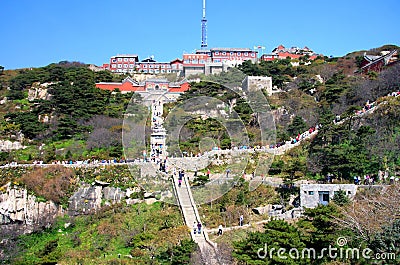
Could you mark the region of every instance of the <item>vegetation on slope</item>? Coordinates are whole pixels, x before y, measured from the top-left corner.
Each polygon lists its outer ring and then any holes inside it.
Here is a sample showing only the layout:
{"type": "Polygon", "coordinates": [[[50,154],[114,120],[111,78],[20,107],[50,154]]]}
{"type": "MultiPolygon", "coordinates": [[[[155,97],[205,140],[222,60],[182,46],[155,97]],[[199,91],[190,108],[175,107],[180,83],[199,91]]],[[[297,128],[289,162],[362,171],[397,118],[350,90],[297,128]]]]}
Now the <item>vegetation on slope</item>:
{"type": "MultiPolygon", "coordinates": [[[[56,160],[85,159],[95,157],[104,159],[113,158],[123,158],[121,136],[123,115],[131,99],[140,102],[140,97],[136,94],[130,93],[124,94],[100,90],[95,87],[95,82],[106,81],[120,81],[123,76],[116,76],[107,71],[93,72],[85,65],[78,63],[61,62],[44,67],[19,70],[12,75],[8,74],[0,80],[0,86],[5,92],[8,101],[0,107],[0,131],[3,139],[13,138],[21,131],[25,138],[24,144],[29,146],[27,150],[23,150],[0,155],[1,161],[44,160],[48,162],[56,160]],[[40,97],[30,101],[27,100],[28,90],[34,85],[47,83],[47,91],[49,95],[46,99],[40,97]],[[43,145],[41,152],[37,147],[43,145]],[[63,145],[57,149],[56,145],[63,145]],[[80,146],[75,145],[80,142],[80,146]]],[[[144,107],[142,111],[138,108],[137,113],[145,112],[144,107]]]]}
{"type": "Polygon", "coordinates": [[[161,203],[156,203],[151,205],[141,204],[131,206],[117,205],[110,207],[105,207],[94,215],[82,216],[71,218],[66,217],[62,218],[51,227],[42,232],[21,236],[17,241],[14,251],[15,256],[9,261],[13,264],[147,264],[189,264],[191,253],[196,250],[196,245],[190,238],[188,229],[184,225],[178,208],[161,203]]]}

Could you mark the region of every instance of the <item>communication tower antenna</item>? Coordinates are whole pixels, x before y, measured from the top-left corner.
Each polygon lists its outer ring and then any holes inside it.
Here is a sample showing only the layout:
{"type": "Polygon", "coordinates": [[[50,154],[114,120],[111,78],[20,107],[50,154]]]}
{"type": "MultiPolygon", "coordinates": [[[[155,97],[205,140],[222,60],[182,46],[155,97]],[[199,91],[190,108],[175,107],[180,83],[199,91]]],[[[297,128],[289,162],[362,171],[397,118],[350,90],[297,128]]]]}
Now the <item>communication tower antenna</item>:
{"type": "Polygon", "coordinates": [[[207,48],[207,27],[206,10],[206,0],[203,0],[202,18],[201,22],[202,28],[202,35],[201,44],[201,48],[207,48]]]}

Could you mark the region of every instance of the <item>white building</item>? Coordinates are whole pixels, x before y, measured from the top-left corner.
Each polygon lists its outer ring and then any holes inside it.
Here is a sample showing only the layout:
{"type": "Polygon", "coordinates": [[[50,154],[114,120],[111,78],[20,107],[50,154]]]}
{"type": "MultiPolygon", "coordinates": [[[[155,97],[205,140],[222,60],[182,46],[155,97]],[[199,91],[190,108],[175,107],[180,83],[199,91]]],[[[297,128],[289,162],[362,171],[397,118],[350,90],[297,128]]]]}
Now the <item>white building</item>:
{"type": "Polygon", "coordinates": [[[302,184],[300,187],[300,206],[306,208],[316,208],[319,204],[326,205],[332,200],[335,194],[340,190],[344,191],[349,198],[353,198],[357,191],[357,186],[354,184],[302,184]]]}

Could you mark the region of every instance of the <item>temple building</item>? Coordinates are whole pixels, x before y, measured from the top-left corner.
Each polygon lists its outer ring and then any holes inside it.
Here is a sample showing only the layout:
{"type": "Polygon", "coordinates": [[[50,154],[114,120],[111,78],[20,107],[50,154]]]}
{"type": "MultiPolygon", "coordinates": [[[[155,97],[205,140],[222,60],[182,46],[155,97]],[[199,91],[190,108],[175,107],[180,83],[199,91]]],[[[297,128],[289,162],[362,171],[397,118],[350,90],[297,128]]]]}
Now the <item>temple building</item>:
{"type": "Polygon", "coordinates": [[[138,82],[130,77],[126,77],[121,83],[117,82],[104,82],[96,83],[96,87],[103,90],[115,91],[119,91],[123,93],[134,92],[140,94],[145,104],[151,104],[153,100],[159,100],[161,99],[165,102],[173,101],[190,88],[190,84],[185,80],[178,82],[170,82],[166,79],[161,78],[159,79],[148,79],[142,82],[138,82]]]}
{"type": "Polygon", "coordinates": [[[299,59],[300,57],[307,56],[309,60],[315,60],[318,55],[306,46],[303,48],[295,47],[287,48],[282,45],[279,45],[279,46],[273,49],[271,53],[272,54],[263,54],[260,59],[260,60],[267,61],[272,61],[276,59],[284,59],[288,58],[293,59],[299,59]]]}

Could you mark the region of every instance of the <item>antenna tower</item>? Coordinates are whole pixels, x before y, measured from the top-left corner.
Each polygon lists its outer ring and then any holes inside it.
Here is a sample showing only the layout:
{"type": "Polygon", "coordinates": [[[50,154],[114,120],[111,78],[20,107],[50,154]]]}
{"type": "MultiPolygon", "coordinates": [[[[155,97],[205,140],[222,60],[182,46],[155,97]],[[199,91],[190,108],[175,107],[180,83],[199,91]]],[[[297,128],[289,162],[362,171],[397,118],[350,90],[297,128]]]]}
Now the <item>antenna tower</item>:
{"type": "Polygon", "coordinates": [[[207,27],[206,10],[206,0],[203,0],[202,18],[201,20],[202,32],[201,47],[202,49],[207,48],[207,27]]]}

